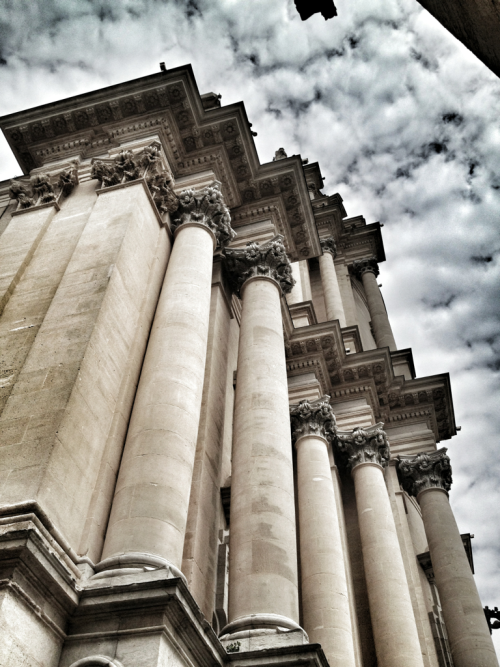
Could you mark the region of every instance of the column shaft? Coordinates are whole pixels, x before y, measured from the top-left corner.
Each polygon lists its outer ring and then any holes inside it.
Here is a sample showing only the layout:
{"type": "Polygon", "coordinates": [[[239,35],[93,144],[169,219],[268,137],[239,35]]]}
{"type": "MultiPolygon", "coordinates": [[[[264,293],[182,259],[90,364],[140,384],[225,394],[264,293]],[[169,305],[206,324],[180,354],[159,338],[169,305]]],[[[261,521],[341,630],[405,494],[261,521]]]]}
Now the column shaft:
{"type": "Polygon", "coordinates": [[[281,626],[298,629],[298,585],[292,451],[289,418],[287,381],[279,286],[272,278],[253,277],[243,285],[243,305],[240,334],[234,420],[232,471],[230,552],[229,630],[281,626]]]}
{"type": "Polygon", "coordinates": [[[299,262],[295,262],[291,264],[292,274],[295,281],[295,285],[293,287],[291,291],[286,298],[288,304],[290,305],[303,302],[305,300],[303,295],[301,271],[299,262]]]}
{"type": "Polygon", "coordinates": [[[302,603],[304,626],[311,642],[321,644],[331,667],[354,667],[355,661],[353,638],[345,567],[338,513],[333,486],[326,440],[322,436],[308,435],[301,438],[296,442],[300,539],[302,603]]]}
{"type": "Polygon", "coordinates": [[[308,260],[300,260],[298,263],[301,277],[302,289],[303,301],[312,301],[312,292],[310,278],[308,260]]]}
{"type": "Polygon", "coordinates": [[[346,321],[339,285],[334,263],[334,258],[330,252],[325,251],[319,258],[320,271],[325,301],[327,317],[329,321],[338,320],[340,324],[341,328],[346,327],[346,321]]]}
{"type": "Polygon", "coordinates": [[[363,463],[354,467],[353,472],[363,557],[371,615],[378,664],[384,667],[423,667],[422,654],[394,520],[382,469],[378,464],[363,463]]]}
{"type": "Polygon", "coordinates": [[[117,559],[124,554],[139,553],[158,556],[179,569],[181,564],[201,403],[207,346],[214,237],[208,228],[195,223],[182,225],[178,229],[154,320],[135,401],[120,469],[102,559],[117,559]]]}
{"type": "Polygon", "coordinates": [[[393,334],[384,302],[378,286],[376,277],[374,273],[370,271],[364,271],[362,274],[362,280],[369,308],[374,335],[376,343],[378,348],[387,347],[392,351],[396,351],[397,348],[393,334]]]}
{"type": "Polygon", "coordinates": [[[436,584],[438,590],[455,667],[498,667],[498,661],[485,618],[482,605],[457,525],[446,492],[439,488],[429,488],[419,494],[418,499],[422,512],[436,584]]]}

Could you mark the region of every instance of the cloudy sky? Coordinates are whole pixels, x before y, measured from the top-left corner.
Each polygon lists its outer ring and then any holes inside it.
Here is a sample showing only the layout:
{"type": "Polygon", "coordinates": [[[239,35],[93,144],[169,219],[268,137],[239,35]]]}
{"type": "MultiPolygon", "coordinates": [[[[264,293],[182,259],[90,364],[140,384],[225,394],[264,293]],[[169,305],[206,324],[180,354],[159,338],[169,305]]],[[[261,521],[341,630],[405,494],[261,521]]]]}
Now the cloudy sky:
{"type": "MultiPolygon", "coordinates": [[[[387,259],[380,277],[399,348],[412,347],[418,376],[451,373],[457,423],[463,428],[447,445],[455,472],[451,500],[461,532],[472,532],[477,581],[484,604],[500,605],[500,466],[498,454],[500,442],[499,378],[500,374],[499,296],[500,136],[500,81],[413,0],[336,0],[339,17],[326,22],[319,14],[302,23],[290,0],[2,0],[0,20],[0,111],[2,115],[156,72],[161,60],[169,68],[191,63],[201,92],[220,92],[223,105],[244,99],[262,162],[269,161],[278,147],[321,163],[326,194],[341,193],[348,213],[383,222],[387,259]]],[[[0,143],[0,180],[21,173],[3,138],[0,143]]],[[[493,633],[500,654],[500,632],[493,633]]]]}

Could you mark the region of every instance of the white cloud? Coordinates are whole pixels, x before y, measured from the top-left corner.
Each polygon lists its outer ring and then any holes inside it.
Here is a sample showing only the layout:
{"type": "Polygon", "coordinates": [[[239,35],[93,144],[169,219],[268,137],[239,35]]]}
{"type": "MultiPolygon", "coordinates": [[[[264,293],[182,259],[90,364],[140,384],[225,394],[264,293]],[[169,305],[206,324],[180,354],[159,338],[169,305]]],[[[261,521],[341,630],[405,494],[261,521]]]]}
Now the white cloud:
{"type": "MultiPolygon", "coordinates": [[[[387,259],[380,278],[399,346],[412,347],[419,376],[450,371],[460,435],[448,443],[456,480],[450,496],[461,532],[473,532],[477,580],[484,604],[500,604],[499,468],[498,464],[500,345],[498,320],[500,175],[500,81],[413,0],[336,0],[339,16],[326,23],[318,14],[301,23],[291,0],[236,0],[154,1],[11,0],[4,3],[0,39],[2,49],[0,114],[5,114],[155,72],[161,60],[169,68],[191,62],[201,91],[221,93],[223,105],[243,99],[257,135],[256,144],[262,161],[270,160],[279,146],[320,163],[327,193],[340,192],[350,215],[364,214],[368,221],[382,220],[387,259]]],[[[20,172],[3,139],[0,145],[0,177],[7,178],[20,172]]],[[[499,632],[493,637],[500,649],[499,632]]]]}

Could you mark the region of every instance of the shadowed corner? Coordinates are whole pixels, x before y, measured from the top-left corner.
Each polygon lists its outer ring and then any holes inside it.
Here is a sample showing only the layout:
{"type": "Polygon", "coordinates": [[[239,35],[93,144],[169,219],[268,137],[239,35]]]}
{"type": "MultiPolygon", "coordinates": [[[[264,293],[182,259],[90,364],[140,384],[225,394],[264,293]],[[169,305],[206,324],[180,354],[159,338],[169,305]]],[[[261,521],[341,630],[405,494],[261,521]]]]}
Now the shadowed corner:
{"type": "Polygon", "coordinates": [[[320,13],[327,20],[336,16],[337,16],[337,10],[333,1],[334,0],[295,0],[295,4],[298,12],[302,20],[304,21],[310,18],[314,13],[320,13]]]}

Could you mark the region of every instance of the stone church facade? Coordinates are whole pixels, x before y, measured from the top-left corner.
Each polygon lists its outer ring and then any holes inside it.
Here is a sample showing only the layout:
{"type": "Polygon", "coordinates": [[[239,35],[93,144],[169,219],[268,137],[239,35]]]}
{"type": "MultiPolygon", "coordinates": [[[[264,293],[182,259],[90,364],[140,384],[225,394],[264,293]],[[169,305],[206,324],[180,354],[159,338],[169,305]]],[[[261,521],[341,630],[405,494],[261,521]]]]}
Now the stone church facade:
{"type": "Polygon", "coordinates": [[[443,443],[457,433],[448,374],[416,378],[411,349],[397,349],[376,276],[385,257],[380,224],[347,215],[340,194],[324,195],[320,166],[279,149],[273,162],[260,164],[243,103],[221,106],[217,94],[200,95],[189,65],[1,118],[0,125],[25,175],[0,184],[0,659],[1,667],[181,667],[257,667],[301,665],[325,667],[499,667],[473,577],[470,535],[459,534],[448,500],[452,466],[443,443]]]}

